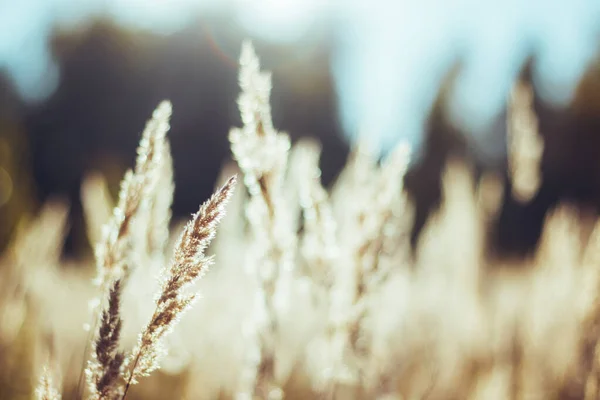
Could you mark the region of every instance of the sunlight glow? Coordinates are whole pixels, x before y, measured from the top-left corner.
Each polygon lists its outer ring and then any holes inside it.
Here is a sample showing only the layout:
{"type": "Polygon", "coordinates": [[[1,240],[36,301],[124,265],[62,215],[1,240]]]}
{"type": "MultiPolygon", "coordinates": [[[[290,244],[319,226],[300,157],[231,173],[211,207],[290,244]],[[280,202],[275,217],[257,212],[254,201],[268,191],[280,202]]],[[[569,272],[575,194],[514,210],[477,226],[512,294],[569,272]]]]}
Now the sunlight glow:
{"type": "Polygon", "coordinates": [[[235,0],[234,6],[238,20],[243,27],[254,34],[269,40],[279,42],[292,42],[298,40],[308,33],[310,28],[324,16],[323,12],[327,2],[320,0],[235,0]]]}

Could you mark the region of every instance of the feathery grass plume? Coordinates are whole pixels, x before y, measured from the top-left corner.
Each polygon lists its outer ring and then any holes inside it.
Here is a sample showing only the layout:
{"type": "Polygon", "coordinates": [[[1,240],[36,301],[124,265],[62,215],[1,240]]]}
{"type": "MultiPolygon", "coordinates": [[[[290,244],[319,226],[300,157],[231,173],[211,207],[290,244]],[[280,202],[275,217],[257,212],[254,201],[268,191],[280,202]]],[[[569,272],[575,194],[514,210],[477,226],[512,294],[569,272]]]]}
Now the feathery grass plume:
{"type": "Polygon", "coordinates": [[[97,283],[104,287],[114,280],[122,278],[126,273],[128,263],[129,249],[131,245],[131,229],[132,221],[138,213],[143,201],[146,199],[159,178],[163,159],[166,133],[169,129],[169,121],[172,110],[170,102],[162,101],[153,113],[152,118],[148,121],[142,134],[134,171],[128,171],[122,182],[117,206],[114,210],[111,218],[103,230],[102,240],[98,244],[96,248],[96,257],[98,273],[97,283]]]}
{"type": "Polygon", "coordinates": [[[406,143],[399,143],[382,165],[378,179],[375,183],[375,207],[371,214],[374,236],[370,244],[370,251],[377,255],[376,261],[372,266],[371,270],[366,282],[367,286],[375,287],[387,278],[391,268],[395,268],[399,264],[404,264],[408,260],[396,257],[407,257],[409,252],[408,234],[412,223],[412,210],[404,188],[404,178],[408,168],[410,157],[410,146],[406,143]]]}
{"type": "Polygon", "coordinates": [[[536,251],[537,263],[541,268],[558,268],[564,271],[571,269],[571,266],[579,264],[582,253],[581,233],[577,218],[577,211],[572,207],[566,205],[562,205],[554,210],[552,210],[546,218],[543,231],[536,251]]]}
{"type": "Polygon", "coordinates": [[[588,284],[586,292],[589,293],[591,306],[582,324],[582,336],[579,343],[579,352],[580,366],[576,369],[575,378],[576,386],[581,390],[582,385],[586,385],[591,391],[593,387],[600,387],[600,357],[596,356],[600,351],[600,337],[598,334],[600,331],[600,268],[597,267],[600,265],[600,221],[597,221],[585,247],[581,257],[585,275],[587,276],[585,280],[588,284]]]}
{"type": "Polygon", "coordinates": [[[40,274],[40,269],[47,271],[59,264],[68,225],[67,221],[69,208],[67,203],[59,199],[54,199],[46,202],[37,216],[19,228],[6,255],[0,261],[0,348],[4,345],[8,346],[16,339],[27,317],[28,311],[29,297],[35,285],[35,280],[40,274]]]}
{"type": "Polygon", "coordinates": [[[296,236],[292,230],[293,218],[286,208],[282,191],[290,143],[289,135],[276,131],[273,127],[269,102],[271,83],[270,74],[261,72],[258,58],[250,42],[243,43],[240,59],[239,83],[242,90],[238,102],[244,128],[232,128],[229,135],[233,155],[244,175],[244,182],[250,194],[247,210],[247,216],[252,229],[254,258],[252,275],[257,279],[256,310],[253,316],[255,326],[251,330],[247,363],[238,392],[241,397],[248,396],[252,393],[260,397],[282,397],[282,391],[275,377],[275,363],[274,344],[277,339],[277,312],[288,307],[287,298],[292,283],[293,263],[296,236]]]}
{"type": "Polygon", "coordinates": [[[483,211],[479,206],[476,198],[472,172],[467,165],[456,159],[450,159],[442,175],[442,203],[438,212],[432,216],[424,228],[422,233],[418,251],[422,272],[426,274],[437,274],[452,279],[452,282],[462,286],[470,294],[479,286],[480,276],[480,269],[483,258],[483,224],[482,217],[483,211]],[[443,259],[449,268],[445,269],[437,265],[439,253],[443,249],[453,249],[443,259]],[[469,238],[474,242],[464,242],[464,238],[469,238]]]}
{"type": "MultiPolygon", "coordinates": [[[[169,121],[172,111],[172,107],[170,101],[162,101],[153,112],[152,117],[146,124],[138,147],[135,168],[126,172],[121,184],[117,205],[102,231],[102,237],[95,247],[95,254],[97,274],[94,282],[100,289],[100,293],[109,293],[111,282],[127,279],[131,265],[135,264],[132,252],[135,236],[132,230],[132,224],[147,204],[147,200],[158,180],[163,159],[166,134],[170,128],[169,121]]],[[[97,319],[96,308],[102,303],[97,297],[90,302],[94,322],[90,325],[86,325],[92,332],[96,329],[97,319]]],[[[80,387],[82,382],[83,375],[80,379],[80,387]]],[[[85,354],[89,351],[86,347],[85,354]]]]}
{"type": "Polygon", "coordinates": [[[540,164],[544,145],[542,137],[538,134],[538,122],[533,107],[533,91],[531,87],[522,82],[518,82],[513,89],[508,109],[508,152],[509,170],[512,183],[512,196],[518,201],[524,203],[530,201],[537,192],[541,184],[540,164]]]}
{"type": "Polygon", "coordinates": [[[293,178],[297,187],[295,192],[301,213],[301,223],[298,235],[299,243],[297,259],[300,275],[296,280],[299,288],[303,281],[309,292],[305,310],[295,307],[296,319],[308,308],[312,318],[305,317],[302,326],[307,328],[308,337],[304,339],[301,350],[301,358],[295,364],[303,365],[311,379],[315,382],[312,386],[315,391],[321,392],[325,384],[322,372],[330,364],[322,359],[327,357],[327,352],[321,351],[328,346],[327,323],[331,300],[330,292],[335,280],[337,266],[342,251],[338,242],[337,222],[334,217],[332,205],[327,190],[322,186],[319,162],[321,147],[319,143],[313,140],[301,140],[292,148],[291,163],[295,169],[293,178]]]}
{"type": "Polygon", "coordinates": [[[59,199],[53,199],[46,202],[37,216],[30,222],[24,226],[22,230],[19,230],[12,244],[9,248],[9,255],[13,258],[12,262],[16,268],[33,267],[44,265],[58,264],[62,251],[64,241],[68,227],[67,218],[68,220],[69,206],[66,201],[59,199]]]}
{"type": "MultiPolygon", "coordinates": [[[[405,144],[400,144],[381,167],[371,176],[363,190],[366,195],[356,200],[353,232],[361,232],[342,244],[348,249],[348,262],[353,267],[343,276],[339,276],[333,291],[332,328],[333,332],[332,343],[339,353],[336,364],[333,368],[333,377],[330,389],[334,396],[339,396],[341,386],[363,386],[367,384],[365,380],[365,370],[370,354],[369,311],[372,298],[395,265],[382,260],[384,244],[389,244],[389,236],[397,236],[391,227],[395,202],[402,198],[402,182],[408,166],[409,150],[405,144]]],[[[396,215],[401,215],[404,210],[398,209],[396,215]]]]}
{"type": "MultiPolygon", "coordinates": [[[[156,183],[148,188],[144,205],[140,208],[135,219],[132,223],[131,232],[130,261],[132,268],[131,274],[123,300],[123,304],[135,304],[135,311],[128,318],[125,335],[136,334],[146,321],[153,311],[152,301],[158,282],[154,279],[169,260],[166,246],[171,245],[168,251],[172,251],[174,243],[169,243],[172,201],[174,192],[173,165],[169,143],[165,138],[159,167],[156,172],[156,183]],[[139,301],[143,297],[147,301],[139,301]]],[[[178,235],[172,235],[176,241],[178,235]]],[[[177,233],[182,231],[183,227],[177,233]]]]}
{"type": "Polygon", "coordinates": [[[159,367],[160,355],[162,351],[162,340],[170,332],[181,316],[191,305],[198,295],[184,293],[185,289],[194,283],[204,274],[212,262],[212,258],[204,255],[205,250],[213,238],[218,224],[225,213],[225,207],[232,193],[237,179],[233,177],[207,201],[201,207],[186,226],[176,246],[172,262],[169,267],[165,268],[162,287],[156,300],[156,309],[145,329],[139,336],[137,344],[125,361],[125,385],[122,398],[124,399],[131,385],[136,383],[140,377],[147,376],[159,367]]]}
{"type": "MultiPolygon", "coordinates": [[[[228,204],[228,211],[220,225],[213,247],[216,253],[225,256],[233,241],[234,245],[244,246],[246,241],[244,213],[247,199],[247,194],[245,190],[235,190],[228,204]]],[[[229,178],[234,175],[238,176],[241,172],[237,164],[233,161],[228,161],[222,168],[216,182],[214,190],[216,191],[221,186],[226,183],[229,178]]],[[[235,274],[239,273],[238,268],[235,268],[235,274]]]]}
{"type": "Polygon", "coordinates": [[[319,161],[321,150],[317,143],[310,141],[301,141],[296,144],[295,150],[298,161],[299,188],[298,193],[303,219],[303,231],[301,239],[300,252],[304,260],[306,267],[305,273],[309,276],[318,287],[328,292],[333,280],[331,265],[334,264],[339,251],[337,240],[337,228],[327,190],[321,185],[321,171],[319,167],[319,161]]]}
{"type": "Polygon", "coordinates": [[[376,337],[374,327],[379,307],[383,307],[379,299],[385,285],[389,286],[393,273],[404,268],[404,274],[408,272],[407,266],[410,262],[410,231],[413,220],[413,208],[404,189],[404,177],[409,166],[410,148],[406,143],[400,143],[382,164],[378,174],[374,177],[373,194],[374,199],[372,208],[367,212],[363,224],[367,228],[360,251],[364,260],[358,272],[355,302],[358,311],[354,316],[351,340],[350,344],[354,352],[360,356],[359,372],[361,379],[362,389],[372,398],[392,398],[395,394],[397,362],[392,358],[389,369],[385,369],[375,361],[374,349],[376,337]],[[364,301],[366,305],[359,305],[364,301]]]}
{"type": "MultiPolygon", "coordinates": [[[[399,370],[398,389],[404,398],[466,398],[476,376],[486,365],[483,348],[486,344],[482,320],[486,315],[481,308],[483,304],[479,296],[481,257],[481,223],[477,210],[471,176],[465,166],[454,161],[449,163],[442,178],[443,186],[442,207],[430,220],[424,229],[416,256],[414,270],[397,270],[394,279],[385,285],[384,296],[375,310],[394,304],[394,313],[378,312],[379,325],[385,324],[387,333],[373,342],[377,349],[377,355],[384,360],[378,364],[399,370]],[[386,362],[386,352],[390,358],[386,362]]],[[[383,368],[380,374],[389,376],[389,368],[383,368]]]]}
{"type": "Polygon", "coordinates": [[[110,400],[118,397],[120,388],[118,384],[121,374],[121,369],[124,359],[124,354],[119,351],[119,344],[122,322],[120,312],[121,281],[117,280],[113,284],[109,294],[108,305],[106,309],[102,312],[101,322],[97,336],[93,344],[92,357],[85,372],[86,374],[91,395],[88,399],[95,400],[110,400]]]}
{"type": "Polygon", "coordinates": [[[43,368],[38,385],[35,392],[37,400],[61,400],[62,396],[55,386],[50,369],[46,364],[43,368]]]}
{"type": "Polygon", "coordinates": [[[158,261],[165,261],[161,259],[164,255],[170,232],[169,227],[171,219],[171,208],[175,188],[174,183],[173,162],[170,149],[169,140],[165,139],[162,156],[161,164],[157,183],[154,188],[151,199],[149,201],[149,213],[146,241],[146,250],[151,259],[159,259],[158,261]]]}
{"type": "Polygon", "coordinates": [[[519,328],[520,340],[519,386],[523,393],[538,393],[546,398],[564,384],[568,377],[569,371],[577,361],[578,344],[581,328],[590,305],[590,298],[587,292],[586,271],[580,268],[581,242],[577,226],[577,215],[574,208],[562,205],[548,215],[545,222],[540,243],[535,255],[533,277],[527,288],[524,305],[520,310],[519,316],[520,320],[519,328]],[[561,337],[560,344],[554,341],[557,336],[561,337]]]}
{"type": "MultiPolygon", "coordinates": [[[[37,329],[50,329],[56,314],[55,309],[42,299],[53,298],[55,294],[49,290],[44,279],[55,274],[60,267],[64,241],[68,227],[69,206],[67,202],[59,198],[46,201],[36,216],[18,227],[5,255],[0,257],[0,397],[15,399],[18,393],[29,392],[31,382],[30,375],[37,376],[37,372],[32,372],[32,350],[36,343],[37,329]]],[[[42,375],[39,387],[40,397],[55,399],[59,393],[46,378],[52,379],[50,370],[46,376],[42,375]]],[[[48,361],[48,368],[55,366],[48,361]]]]}
{"type": "MultiPolygon", "coordinates": [[[[170,233],[171,211],[174,189],[173,165],[170,148],[169,141],[165,139],[159,167],[157,171],[156,184],[149,188],[144,206],[140,208],[135,220],[132,225],[131,234],[130,263],[134,266],[123,299],[123,303],[134,305],[135,309],[127,319],[124,335],[137,334],[139,330],[146,322],[153,311],[153,305],[152,300],[157,289],[158,282],[153,278],[158,275],[168,261],[174,245],[173,241],[169,242],[170,233]],[[141,301],[143,297],[147,301],[141,301]]],[[[172,237],[177,241],[177,236],[183,229],[184,224],[172,237]]]]}
{"type": "MultiPolygon", "coordinates": [[[[8,275],[2,282],[7,285],[21,284],[26,283],[29,274],[24,269],[45,268],[59,264],[68,225],[69,204],[61,199],[53,199],[46,202],[36,217],[24,224],[18,229],[14,238],[8,249],[5,259],[0,259],[0,263],[6,263],[8,268],[2,272],[8,275]]],[[[10,291],[6,288],[0,286],[4,295],[10,291]]]]}
{"type": "Polygon", "coordinates": [[[376,152],[373,144],[366,135],[362,135],[350,154],[347,162],[336,181],[331,191],[330,202],[338,229],[338,245],[341,250],[337,262],[331,266],[334,281],[330,291],[327,327],[324,333],[324,348],[322,352],[326,354],[323,361],[326,367],[321,367],[316,385],[318,391],[333,397],[340,396],[340,386],[348,386],[353,390],[358,381],[357,359],[350,346],[350,328],[357,313],[354,306],[357,281],[356,256],[362,236],[361,226],[363,214],[372,200],[373,178],[378,173],[376,152]]]}
{"type": "Polygon", "coordinates": [[[366,202],[365,197],[368,197],[363,188],[368,187],[372,184],[371,178],[376,173],[378,160],[376,155],[377,149],[366,135],[362,135],[357,143],[353,147],[346,163],[334,184],[331,190],[330,197],[335,218],[338,223],[341,242],[345,242],[353,237],[353,232],[345,228],[353,228],[356,221],[356,215],[359,211],[359,204],[363,204],[366,202]],[[348,193],[352,193],[356,196],[348,196],[348,193]],[[356,195],[360,197],[360,201],[357,201],[356,195]]]}
{"type": "Polygon", "coordinates": [[[504,185],[502,181],[502,177],[498,174],[493,172],[485,172],[482,176],[478,183],[477,192],[477,199],[479,208],[482,210],[484,218],[485,218],[489,225],[497,219],[502,203],[504,192],[504,185]]]}
{"type": "Polygon", "coordinates": [[[57,376],[57,369],[54,355],[53,340],[51,335],[46,337],[49,346],[49,351],[46,357],[46,361],[44,362],[35,392],[35,396],[37,400],[61,400],[62,396],[59,388],[55,382],[55,379],[60,382],[57,376]]]}
{"type": "Polygon", "coordinates": [[[92,173],[85,176],[81,188],[81,199],[87,231],[88,241],[93,245],[100,242],[102,238],[103,227],[110,219],[114,205],[108,189],[106,180],[101,173],[92,173]]]}
{"type": "Polygon", "coordinates": [[[581,261],[584,277],[583,282],[586,284],[579,288],[580,292],[588,296],[589,309],[581,322],[581,335],[579,339],[577,355],[578,363],[570,374],[570,379],[562,389],[563,393],[571,398],[596,399],[600,397],[600,291],[600,254],[600,222],[597,221],[582,252],[581,261]]]}
{"type": "Polygon", "coordinates": [[[295,144],[291,145],[287,158],[287,168],[282,185],[282,193],[287,212],[292,216],[290,230],[294,232],[299,232],[302,228],[302,217],[301,197],[300,193],[302,183],[305,179],[308,171],[306,171],[306,159],[307,147],[312,148],[319,149],[320,145],[317,140],[305,138],[300,140],[295,144]]]}

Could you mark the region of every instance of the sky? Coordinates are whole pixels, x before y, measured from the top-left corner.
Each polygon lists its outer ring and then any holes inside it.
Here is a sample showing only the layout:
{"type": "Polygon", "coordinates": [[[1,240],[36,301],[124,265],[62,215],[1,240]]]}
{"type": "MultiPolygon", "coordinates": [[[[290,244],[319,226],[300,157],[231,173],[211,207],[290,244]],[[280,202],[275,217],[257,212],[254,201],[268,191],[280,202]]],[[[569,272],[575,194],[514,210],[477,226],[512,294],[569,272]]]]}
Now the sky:
{"type": "Polygon", "coordinates": [[[497,1],[483,0],[413,1],[355,0],[343,2],[346,10],[337,21],[339,38],[333,70],[339,94],[340,110],[347,133],[356,134],[364,130],[377,133],[385,144],[400,138],[418,147],[424,122],[442,80],[458,60],[463,66],[451,90],[449,108],[451,118],[466,134],[475,135],[486,131],[501,112],[514,81],[529,56],[535,56],[534,83],[538,92],[544,100],[555,106],[563,106],[571,100],[575,88],[585,69],[598,53],[600,34],[600,0],[507,0],[497,1]]]}
{"type": "MultiPolygon", "coordinates": [[[[198,15],[226,9],[232,12],[237,23],[248,30],[250,36],[296,46],[324,31],[330,35],[333,55],[331,68],[338,98],[340,120],[349,139],[363,132],[378,138],[383,149],[402,139],[418,149],[422,140],[423,125],[442,81],[457,60],[462,68],[450,92],[449,113],[453,122],[475,140],[501,113],[513,82],[528,57],[535,56],[534,83],[539,94],[551,105],[563,106],[571,100],[578,81],[587,67],[598,55],[600,39],[600,0],[256,0],[0,0],[0,67],[9,74],[21,98],[28,102],[39,102],[51,95],[59,83],[60,71],[47,46],[53,29],[75,29],[97,16],[108,17],[124,27],[146,30],[165,35],[184,28],[198,15]]],[[[491,148],[488,152],[499,153],[499,149],[491,148]]]]}

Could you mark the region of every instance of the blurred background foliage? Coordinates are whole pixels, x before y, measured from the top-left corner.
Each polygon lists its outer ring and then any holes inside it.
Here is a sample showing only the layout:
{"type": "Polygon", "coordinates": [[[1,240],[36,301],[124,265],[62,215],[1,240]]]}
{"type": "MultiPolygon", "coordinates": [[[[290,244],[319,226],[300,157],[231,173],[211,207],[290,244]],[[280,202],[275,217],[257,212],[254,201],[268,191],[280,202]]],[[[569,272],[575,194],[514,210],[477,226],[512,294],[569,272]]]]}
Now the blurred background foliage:
{"type": "MultiPolygon", "coordinates": [[[[133,163],[134,151],[145,122],[160,99],[169,98],[174,106],[171,137],[176,173],[175,216],[186,215],[195,210],[199,202],[210,194],[221,166],[230,158],[227,137],[229,127],[240,124],[237,109],[237,59],[242,39],[252,38],[266,70],[273,70],[273,117],[276,127],[289,132],[294,140],[306,136],[317,137],[323,144],[322,168],[325,182],[330,182],[343,164],[352,141],[342,112],[338,112],[341,93],[336,87],[335,56],[340,33],[324,27],[323,21],[307,21],[301,34],[289,35],[293,20],[283,18],[266,34],[265,28],[275,19],[276,6],[264,0],[264,8],[248,13],[250,17],[266,13],[266,19],[240,18],[218,7],[186,12],[184,22],[168,19],[166,10],[184,7],[176,2],[163,8],[167,26],[152,25],[161,18],[160,9],[145,21],[141,10],[151,7],[135,1],[107,2],[128,12],[121,16],[87,11],[92,17],[77,17],[67,23],[43,23],[48,60],[40,61],[33,33],[12,36],[8,30],[0,32],[0,56],[9,59],[6,43],[13,45],[25,66],[5,61],[0,78],[0,250],[6,247],[19,222],[36,211],[44,201],[54,196],[66,196],[71,204],[71,227],[66,250],[75,256],[89,253],[79,196],[82,178],[93,170],[104,173],[114,194],[123,171],[133,163]],[[33,62],[40,62],[39,71],[25,71],[33,62]],[[39,83],[22,84],[30,76],[36,75],[39,83]]],[[[546,210],[560,199],[572,199],[595,213],[600,209],[600,69],[598,58],[599,28],[589,34],[593,41],[581,75],[575,75],[573,94],[561,103],[537,96],[535,106],[546,145],[542,164],[544,184],[537,197],[526,207],[506,199],[496,237],[500,251],[526,251],[535,243],[546,210]]],[[[425,73],[410,80],[421,80],[436,93],[430,104],[424,101],[423,140],[407,139],[421,149],[407,177],[407,186],[417,201],[417,226],[421,225],[440,197],[439,174],[448,154],[456,153],[471,160],[481,169],[506,170],[504,105],[476,135],[453,117],[454,90],[464,71],[471,71],[468,62],[458,57],[444,70],[439,85],[425,73]]],[[[522,63],[513,60],[515,75],[534,82],[546,66],[543,55],[525,54],[522,63]]],[[[423,11],[422,31],[414,32],[415,45],[422,46],[419,35],[443,23],[438,19],[442,5],[423,11]]],[[[46,3],[29,0],[30,9],[18,14],[22,24],[37,23],[46,3]]],[[[405,119],[405,113],[395,114],[395,103],[375,105],[396,119],[405,119]]],[[[480,115],[466,108],[458,109],[467,121],[480,115]]],[[[579,36],[557,28],[557,38],[564,32],[564,42],[579,36]]],[[[535,13],[550,15],[551,4],[539,8],[535,13]]],[[[475,16],[474,21],[493,18],[491,12],[475,16]]],[[[406,139],[402,130],[385,134],[406,139]]],[[[285,18],[301,13],[290,6],[285,18]]],[[[586,27],[573,17],[573,29],[586,27]]],[[[571,7],[580,11],[587,2],[581,1],[571,7]]],[[[428,57],[407,50],[406,57],[428,57]]],[[[492,62],[503,63],[501,50],[492,62]]],[[[385,57],[371,60],[373,64],[386,63],[385,57]]],[[[71,5],[67,0],[57,2],[56,7],[71,5]]],[[[3,4],[5,11],[20,7],[3,4]]],[[[598,16],[598,6],[588,12],[598,16]]],[[[344,38],[352,42],[351,29],[344,38]]],[[[486,95],[470,102],[484,102],[486,95]]],[[[499,93],[506,97],[510,87],[499,93]]],[[[390,48],[390,66],[394,65],[390,48]]]]}

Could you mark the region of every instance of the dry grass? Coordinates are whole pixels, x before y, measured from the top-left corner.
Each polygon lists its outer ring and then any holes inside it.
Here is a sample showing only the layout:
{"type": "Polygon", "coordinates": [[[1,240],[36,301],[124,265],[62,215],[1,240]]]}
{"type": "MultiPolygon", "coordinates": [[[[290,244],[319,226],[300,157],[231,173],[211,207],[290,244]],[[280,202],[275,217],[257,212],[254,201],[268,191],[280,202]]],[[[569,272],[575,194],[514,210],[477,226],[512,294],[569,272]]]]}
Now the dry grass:
{"type": "MultiPolygon", "coordinates": [[[[66,222],[66,204],[54,202],[20,232],[1,262],[0,355],[2,382],[16,370],[28,373],[11,388],[3,383],[0,398],[25,398],[35,391],[44,399],[113,399],[211,399],[224,398],[247,399],[600,399],[599,331],[600,325],[600,223],[589,233],[575,208],[563,206],[549,214],[536,255],[510,266],[486,256],[486,234],[496,217],[503,186],[492,175],[475,182],[467,165],[453,159],[443,175],[443,200],[440,209],[429,219],[414,254],[408,243],[414,209],[402,186],[410,151],[402,144],[380,163],[366,140],[357,145],[334,186],[328,190],[320,182],[320,145],[304,140],[291,147],[289,137],[272,126],[269,102],[271,80],[261,69],[251,44],[245,43],[241,58],[239,106],[244,127],[232,129],[229,136],[236,165],[227,167],[221,186],[182,229],[179,236],[170,235],[170,209],[173,193],[173,169],[167,138],[170,103],[161,103],[144,130],[134,170],[125,175],[115,210],[100,176],[86,181],[83,196],[89,237],[96,242],[96,279],[90,264],[64,269],[59,259],[66,222]],[[37,344],[50,333],[54,336],[53,361],[42,368],[46,348],[37,344]],[[236,180],[225,178],[240,171],[246,190],[232,191],[236,180]],[[197,283],[214,259],[204,251],[215,253],[218,267],[197,283]],[[220,232],[209,248],[221,220],[220,232]],[[131,385],[151,374],[141,385],[131,385]],[[84,368],[87,385],[81,383],[84,368]]],[[[510,111],[512,196],[527,202],[539,187],[539,159],[542,150],[526,90],[518,86],[510,111]]]]}

